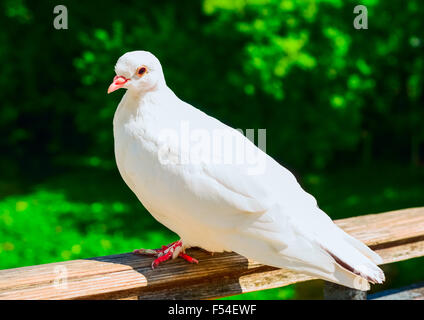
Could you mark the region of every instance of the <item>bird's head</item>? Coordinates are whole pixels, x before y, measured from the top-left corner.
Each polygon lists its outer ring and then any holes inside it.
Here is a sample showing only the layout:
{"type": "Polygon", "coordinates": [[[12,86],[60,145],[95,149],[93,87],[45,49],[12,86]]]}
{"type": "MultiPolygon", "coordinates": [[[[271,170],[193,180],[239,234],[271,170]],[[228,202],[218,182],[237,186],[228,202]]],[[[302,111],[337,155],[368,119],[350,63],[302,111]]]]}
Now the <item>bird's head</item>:
{"type": "Polygon", "coordinates": [[[115,71],[116,75],[114,78],[112,83],[109,87],[107,92],[110,93],[122,87],[134,92],[145,92],[153,90],[165,84],[164,76],[160,62],[154,55],[146,51],[133,51],[126,53],[119,58],[115,66],[115,71]]]}

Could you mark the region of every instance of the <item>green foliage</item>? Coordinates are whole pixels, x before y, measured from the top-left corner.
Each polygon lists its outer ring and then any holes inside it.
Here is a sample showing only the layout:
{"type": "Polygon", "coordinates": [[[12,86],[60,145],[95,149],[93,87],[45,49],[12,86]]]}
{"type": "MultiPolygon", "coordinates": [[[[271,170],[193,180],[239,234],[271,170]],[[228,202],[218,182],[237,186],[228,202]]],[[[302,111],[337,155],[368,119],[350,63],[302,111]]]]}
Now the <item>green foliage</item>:
{"type": "MultiPolygon", "coordinates": [[[[402,3],[391,1],[368,1],[361,3],[367,6],[370,26],[366,31],[353,29],[353,9],[358,2],[319,0],[295,1],[290,0],[238,1],[204,0],[204,12],[216,16],[215,31],[231,30],[245,39],[243,46],[243,68],[238,71],[237,78],[241,87],[245,87],[248,94],[263,91],[277,100],[283,99],[284,108],[271,107],[272,113],[278,115],[284,128],[277,139],[284,147],[284,159],[318,168],[328,165],[337,150],[352,151],[368,143],[387,146],[387,136],[373,138],[383,131],[387,134],[395,134],[404,145],[411,145],[411,161],[419,163],[423,139],[424,127],[415,122],[422,118],[423,109],[417,106],[422,101],[423,27],[422,19],[413,19],[424,13],[417,1],[411,1],[406,12],[402,8],[402,3]],[[300,142],[303,151],[295,155],[293,151],[300,142]],[[397,115],[395,125],[393,114],[397,115]],[[382,129],[387,125],[391,130],[382,129]]],[[[363,148],[363,159],[367,157],[367,149],[363,148]]]]}
{"type": "Polygon", "coordinates": [[[417,165],[422,161],[424,130],[420,120],[424,117],[422,105],[423,95],[423,9],[418,0],[409,1],[407,7],[396,1],[367,1],[369,30],[353,29],[353,8],[357,3],[352,1],[312,0],[266,0],[233,1],[211,0],[193,3],[188,1],[151,3],[131,0],[125,7],[114,1],[105,1],[101,15],[95,2],[81,6],[74,2],[66,2],[70,16],[70,30],[57,31],[51,26],[53,2],[34,3],[21,0],[3,2],[0,25],[9,32],[0,34],[0,59],[10,62],[2,65],[0,98],[3,102],[0,120],[2,137],[0,147],[10,149],[8,157],[0,160],[16,174],[21,164],[13,161],[28,156],[53,159],[60,155],[86,154],[106,159],[112,157],[112,133],[110,123],[122,93],[104,94],[113,76],[113,67],[118,57],[128,50],[146,49],[155,53],[162,62],[168,84],[182,98],[237,128],[266,128],[273,141],[268,146],[269,154],[298,169],[331,167],[341,161],[366,162],[390,157],[417,165]]]}
{"type": "Polygon", "coordinates": [[[0,202],[0,269],[74,259],[127,252],[140,247],[155,248],[174,240],[176,236],[158,223],[148,214],[135,197],[130,194],[127,188],[118,177],[112,174],[106,174],[97,168],[89,171],[82,170],[78,173],[68,174],[49,179],[47,183],[38,184],[25,194],[4,197],[0,202]],[[114,190],[118,184],[122,191],[114,190]]]}
{"type": "MultiPolygon", "coordinates": [[[[332,218],[423,205],[423,175],[420,169],[406,169],[410,163],[417,167],[423,164],[424,142],[423,110],[424,58],[424,8],[419,1],[369,0],[360,2],[368,8],[368,30],[353,29],[353,8],[359,3],[351,0],[258,0],[150,1],[128,0],[123,6],[119,1],[104,0],[100,8],[97,2],[62,1],[69,13],[69,30],[55,30],[52,24],[55,1],[3,0],[0,5],[0,58],[3,63],[0,72],[0,151],[0,268],[6,268],[123,252],[139,247],[156,247],[176,239],[174,235],[156,222],[143,208],[118,176],[113,154],[112,117],[122,95],[120,91],[107,96],[106,90],[114,75],[113,67],[118,57],[129,50],[150,50],[161,60],[168,84],[180,98],[236,128],[267,128],[267,153],[302,177],[302,182],[332,218]]],[[[412,280],[412,274],[422,260],[391,266],[393,286],[412,280]]],[[[297,286],[247,295],[243,298],[297,298],[302,289],[297,286]]],[[[416,280],[424,275],[415,271],[416,280]]]]}

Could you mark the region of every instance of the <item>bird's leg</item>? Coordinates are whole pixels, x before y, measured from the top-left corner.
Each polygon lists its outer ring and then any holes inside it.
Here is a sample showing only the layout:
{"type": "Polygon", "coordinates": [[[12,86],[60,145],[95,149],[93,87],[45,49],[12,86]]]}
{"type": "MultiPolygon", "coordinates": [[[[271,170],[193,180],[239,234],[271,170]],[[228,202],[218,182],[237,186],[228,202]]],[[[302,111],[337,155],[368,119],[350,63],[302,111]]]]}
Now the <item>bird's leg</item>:
{"type": "Polygon", "coordinates": [[[164,246],[160,249],[142,249],[134,250],[133,253],[143,255],[149,255],[157,257],[152,263],[152,270],[156,267],[162,262],[166,261],[170,259],[175,259],[176,257],[180,257],[190,263],[198,263],[198,261],[185,253],[181,239],[168,245],[164,246]]]}
{"type": "Polygon", "coordinates": [[[179,255],[179,257],[183,258],[185,260],[190,263],[195,263],[197,264],[198,262],[199,261],[194,258],[190,256],[185,253],[181,252],[179,255]]]}

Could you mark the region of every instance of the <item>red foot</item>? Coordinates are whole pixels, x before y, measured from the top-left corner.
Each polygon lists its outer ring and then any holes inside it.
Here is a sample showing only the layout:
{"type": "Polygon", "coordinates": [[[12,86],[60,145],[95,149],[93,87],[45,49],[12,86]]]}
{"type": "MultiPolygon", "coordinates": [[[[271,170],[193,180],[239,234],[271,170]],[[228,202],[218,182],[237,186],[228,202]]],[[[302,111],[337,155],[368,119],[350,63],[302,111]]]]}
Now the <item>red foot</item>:
{"type": "Polygon", "coordinates": [[[179,257],[183,258],[185,260],[190,263],[194,263],[198,264],[199,263],[198,260],[186,254],[181,252],[179,255],[179,257]]]}
{"type": "MultiPolygon", "coordinates": [[[[156,268],[159,264],[170,259],[173,255],[176,250],[181,250],[182,246],[182,241],[180,240],[164,246],[160,249],[140,249],[132,251],[136,254],[146,255],[150,255],[158,257],[152,262],[152,269],[156,268]]],[[[190,263],[198,263],[198,260],[182,252],[180,252],[178,256],[190,263]]]]}

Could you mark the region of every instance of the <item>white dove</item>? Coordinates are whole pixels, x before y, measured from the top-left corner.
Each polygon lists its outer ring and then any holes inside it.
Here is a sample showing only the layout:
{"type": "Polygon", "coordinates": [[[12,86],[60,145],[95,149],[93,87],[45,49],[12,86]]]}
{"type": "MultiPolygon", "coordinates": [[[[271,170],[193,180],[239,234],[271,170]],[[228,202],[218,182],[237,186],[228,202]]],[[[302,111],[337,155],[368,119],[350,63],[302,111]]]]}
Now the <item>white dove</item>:
{"type": "Polygon", "coordinates": [[[115,156],[119,171],[125,182],[155,219],[177,234],[180,240],[158,249],[142,249],[133,251],[139,254],[150,254],[157,257],[152,264],[153,269],[161,262],[178,256],[196,264],[197,260],[185,254],[185,249],[189,247],[199,247],[211,252],[232,251],[263,264],[293,270],[359,290],[369,290],[369,283],[383,283],[385,273],[376,265],[383,262],[379,255],[335,225],[332,221],[317,205],[316,199],[301,188],[293,174],[257,147],[241,133],[178,98],[166,84],[160,61],[148,51],[132,51],[121,56],[115,66],[116,75],[107,93],[123,88],[127,90],[116,110],[113,121],[115,156]],[[224,152],[219,144],[215,143],[217,135],[225,138],[224,152]],[[256,166],[252,166],[252,159],[258,159],[256,166]],[[238,156],[237,160],[232,159],[231,154],[238,156]]]}

